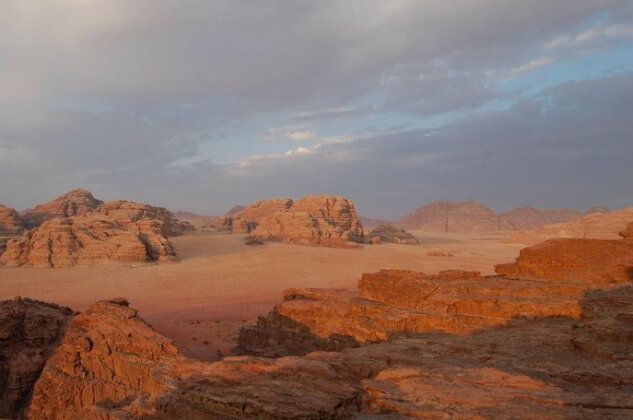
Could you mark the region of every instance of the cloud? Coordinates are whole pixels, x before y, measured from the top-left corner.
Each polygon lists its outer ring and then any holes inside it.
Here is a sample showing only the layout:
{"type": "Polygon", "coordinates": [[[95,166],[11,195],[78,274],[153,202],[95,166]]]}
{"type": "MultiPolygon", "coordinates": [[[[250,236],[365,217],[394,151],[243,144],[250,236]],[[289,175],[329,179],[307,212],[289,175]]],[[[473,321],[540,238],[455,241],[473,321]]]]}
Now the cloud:
{"type": "Polygon", "coordinates": [[[551,50],[582,46],[601,41],[614,40],[629,40],[633,39],[633,25],[627,24],[614,24],[612,25],[603,25],[596,27],[590,29],[573,36],[567,35],[560,35],[545,44],[544,49],[551,50]]]}
{"type": "Polygon", "coordinates": [[[312,140],[316,138],[317,136],[315,132],[305,127],[301,126],[285,126],[283,127],[277,127],[269,129],[267,138],[273,140],[277,139],[281,139],[297,141],[303,141],[312,140]]]}

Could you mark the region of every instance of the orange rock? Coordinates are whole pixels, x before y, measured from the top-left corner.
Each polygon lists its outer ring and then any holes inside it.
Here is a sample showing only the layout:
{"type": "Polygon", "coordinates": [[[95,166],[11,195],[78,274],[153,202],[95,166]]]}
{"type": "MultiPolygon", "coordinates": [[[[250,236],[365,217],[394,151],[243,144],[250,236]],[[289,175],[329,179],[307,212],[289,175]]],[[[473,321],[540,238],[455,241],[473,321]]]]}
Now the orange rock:
{"type": "Polygon", "coordinates": [[[0,264],[8,266],[55,267],[69,267],[77,265],[92,265],[109,262],[122,262],[127,263],[161,261],[167,261],[173,259],[175,255],[174,249],[167,239],[161,235],[162,224],[153,220],[140,220],[131,224],[126,228],[110,217],[98,214],[86,214],[82,216],[67,218],[56,218],[45,222],[39,227],[24,233],[20,239],[13,239],[7,243],[5,252],[0,256],[0,264]]]}
{"type": "Polygon", "coordinates": [[[0,235],[13,235],[21,233],[25,227],[23,221],[18,212],[11,208],[0,205],[0,235]]]}
{"type": "Polygon", "coordinates": [[[162,235],[168,237],[181,235],[186,232],[195,230],[191,223],[181,221],[175,218],[171,212],[165,208],[161,207],[156,207],[145,204],[123,200],[117,200],[108,202],[99,206],[95,210],[96,213],[105,215],[112,218],[125,227],[141,220],[149,220],[154,221],[160,224],[159,229],[162,235]]]}
{"type": "Polygon", "coordinates": [[[0,418],[18,418],[21,413],[24,404],[30,397],[32,389],[46,361],[56,346],[66,326],[74,314],[70,309],[47,303],[17,297],[11,300],[0,301],[0,418]]]}
{"type": "Polygon", "coordinates": [[[36,227],[46,221],[56,217],[70,217],[87,213],[92,211],[103,202],[94,198],[90,191],[82,189],[75,189],[49,202],[38,205],[32,209],[24,212],[22,216],[28,228],[36,227]]]}
{"type": "Polygon", "coordinates": [[[345,247],[357,246],[353,243],[363,242],[363,230],[353,204],[350,200],[337,196],[307,196],[293,203],[288,209],[278,211],[262,218],[251,233],[253,237],[264,240],[278,240],[283,242],[307,245],[315,245],[345,247]]]}
{"type": "Polygon", "coordinates": [[[628,240],[570,239],[551,239],[540,244],[522,249],[515,263],[498,265],[494,268],[498,274],[516,278],[531,278],[586,281],[594,283],[625,282],[633,279],[633,243],[628,240]]]}
{"type": "Polygon", "coordinates": [[[241,210],[236,212],[232,216],[228,215],[224,217],[228,220],[224,224],[229,226],[233,233],[238,234],[246,234],[250,233],[258,226],[262,219],[275,213],[287,210],[293,205],[293,200],[286,198],[279,199],[270,199],[258,201],[241,210]]]}

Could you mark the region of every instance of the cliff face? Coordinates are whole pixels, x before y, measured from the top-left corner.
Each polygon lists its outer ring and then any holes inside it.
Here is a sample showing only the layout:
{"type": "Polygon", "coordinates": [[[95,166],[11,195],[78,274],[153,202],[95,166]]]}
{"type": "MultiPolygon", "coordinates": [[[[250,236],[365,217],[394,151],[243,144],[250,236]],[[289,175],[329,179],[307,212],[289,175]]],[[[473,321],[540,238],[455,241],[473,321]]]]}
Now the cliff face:
{"type": "Polygon", "coordinates": [[[95,209],[96,213],[108,216],[115,220],[125,228],[134,223],[143,220],[154,221],[160,223],[160,232],[164,237],[177,236],[195,230],[191,223],[178,220],[170,211],[165,208],[152,206],[140,203],[122,200],[117,200],[102,204],[95,209]]]}
{"type": "Polygon", "coordinates": [[[294,203],[290,208],[273,213],[262,218],[257,226],[250,235],[259,239],[272,239],[284,242],[308,245],[339,246],[350,246],[349,242],[363,242],[363,230],[352,202],[346,198],[335,196],[307,196],[294,203]]]}
{"type": "Polygon", "coordinates": [[[152,220],[140,220],[125,227],[109,217],[96,214],[87,214],[69,218],[55,218],[45,222],[40,226],[24,233],[22,237],[7,242],[5,251],[0,257],[0,264],[9,266],[52,267],[71,267],[77,265],[93,265],[109,262],[121,262],[125,263],[167,261],[176,257],[171,243],[161,233],[162,224],[152,220]]]}
{"type": "Polygon", "coordinates": [[[67,325],[70,321],[74,313],[70,309],[28,299],[15,298],[7,301],[0,301],[0,418],[15,418],[19,415],[29,399],[34,385],[42,370],[47,359],[58,344],[67,325]]]}

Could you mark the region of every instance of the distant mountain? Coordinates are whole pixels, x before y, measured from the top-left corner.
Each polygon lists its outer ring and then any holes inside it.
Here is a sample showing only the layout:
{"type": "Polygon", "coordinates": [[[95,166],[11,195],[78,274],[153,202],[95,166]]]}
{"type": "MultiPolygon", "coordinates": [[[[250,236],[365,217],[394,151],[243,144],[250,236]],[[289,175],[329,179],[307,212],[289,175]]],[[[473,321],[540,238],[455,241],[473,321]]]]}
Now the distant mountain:
{"type": "Polygon", "coordinates": [[[499,226],[501,231],[510,230],[521,230],[534,229],[546,225],[567,222],[579,219],[583,216],[577,211],[565,209],[537,209],[529,207],[523,207],[499,214],[500,225],[499,226]]]}
{"type": "Polygon", "coordinates": [[[495,231],[499,230],[498,218],[493,211],[478,202],[472,201],[463,202],[437,201],[428,205],[421,207],[406,215],[398,223],[407,228],[438,232],[452,233],[485,232],[495,231]]]}

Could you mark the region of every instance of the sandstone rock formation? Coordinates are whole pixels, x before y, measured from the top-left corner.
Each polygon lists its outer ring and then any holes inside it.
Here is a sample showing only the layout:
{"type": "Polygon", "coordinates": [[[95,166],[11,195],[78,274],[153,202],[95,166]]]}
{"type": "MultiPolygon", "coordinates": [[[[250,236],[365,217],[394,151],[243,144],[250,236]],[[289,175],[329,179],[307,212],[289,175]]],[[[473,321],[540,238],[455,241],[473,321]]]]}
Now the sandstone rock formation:
{"type": "Polygon", "coordinates": [[[20,239],[13,239],[7,243],[5,252],[0,257],[0,264],[7,266],[52,267],[69,267],[77,265],[92,265],[109,262],[121,262],[128,263],[166,261],[173,259],[175,254],[172,244],[160,233],[164,226],[158,221],[145,219],[131,223],[126,227],[110,217],[99,214],[87,214],[80,216],[65,218],[55,218],[45,222],[40,226],[24,233],[20,239]]]}
{"type": "Polygon", "coordinates": [[[105,215],[112,218],[125,227],[141,220],[148,220],[156,222],[160,225],[160,230],[161,234],[167,237],[181,235],[186,232],[195,230],[191,223],[181,221],[175,218],[171,212],[165,208],[152,206],[145,204],[123,200],[117,200],[108,202],[99,206],[95,210],[96,213],[105,215]]]}
{"type": "Polygon", "coordinates": [[[593,213],[576,220],[570,222],[547,225],[537,229],[514,232],[504,238],[504,242],[509,242],[529,244],[535,244],[548,239],[557,238],[582,238],[605,239],[618,239],[618,234],[622,227],[633,220],[633,207],[604,213],[593,213]]]}
{"type": "Polygon", "coordinates": [[[293,204],[293,200],[286,198],[279,199],[270,199],[257,201],[242,210],[235,213],[232,216],[228,215],[224,217],[228,220],[226,223],[231,231],[236,234],[247,234],[252,232],[258,226],[262,219],[278,212],[288,210],[293,204]]]}
{"type": "Polygon", "coordinates": [[[30,210],[23,212],[22,216],[28,228],[36,227],[46,221],[55,217],[70,217],[87,213],[92,211],[104,202],[95,199],[89,191],[82,189],[75,189],[49,202],[38,205],[30,210]]]}
{"type": "Polygon", "coordinates": [[[344,197],[336,196],[307,196],[295,202],[288,208],[279,210],[260,219],[250,236],[263,240],[278,240],[283,242],[307,245],[314,245],[346,247],[363,241],[363,230],[352,202],[344,197]]]}
{"type": "Polygon", "coordinates": [[[25,229],[24,223],[18,212],[11,208],[1,205],[0,206],[0,235],[13,235],[21,233],[25,229]]]}
{"type": "Polygon", "coordinates": [[[565,209],[537,209],[529,207],[515,209],[499,214],[499,230],[505,231],[508,230],[512,231],[519,230],[535,229],[545,225],[568,222],[579,219],[582,215],[576,211],[565,209]]]}
{"type": "MultiPolygon", "coordinates": [[[[26,411],[27,417],[41,419],[149,418],[164,419],[197,418],[432,418],[552,418],[627,418],[633,415],[633,356],[629,350],[633,338],[633,286],[584,292],[576,302],[578,309],[572,317],[513,318],[503,325],[469,334],[432,333],[400,338],[337,352],[316,352],[305,356],[270,359],[249,356],[229,357],[215,363],[199,362],[182,357],[171,343],[151,329],[123,299],[99,302],[73,320],[67,329],[61,344],[47,362],[26,411]]],[[[478,275],[464,273],[447,273],[438,278],[478,282],[478,275]]],[[[398,297],[379,292],[381,298],[390,300],[398,297]]]]}
{"type": "Polygon", "coordinates": [[[515,263],[496,265],[496,272],[502,275],[517,278],[542,279],[583,280],[598,283],[607,283],[633,281],[633,244],[629,237],[632,231],[626,230],[621,233],[630,240],[567,239],[552,239],[537,245],[522,249],[515,263]]]}
{"type": "Polygon", "coordinates": [[[46,361],[56,346],[73,314],[70,309],[47,303],[18,298],[10,300],[0,301],[0,418],[17,418],[29,399],[34,385],[42,370],[46,361]]]}
{"type": "Polygon", "coordinates": [[[258,418],[346,418],[358,411],[359,387],[353,385],[344,373],[339,373],[332,364],[322,360],[289,358],[274,360],[249,357],[230,357],[221,362],[211,364],[194,361],[181,356],[170,342],[151,329],[123,299],[99,302],[73,320],[56,352],[49,360],[36,385],[27,413],[29,418],[48,419],[141,418],[213,418],[234,419],[247,417],[258,418]]]}
{"type": "Polygon", "coordinates": [[[496,215],[488,208],[476,202],[472,201],[455,203],[447,201],[437,201],[426,206],[419,208],[405,216],[398,223],[406,228],[449,233],[487,232],[499,230],[498,219],[496,215]]]}
{"type": "Polygon", "coordinates": [[[368,235],[370,242],[374,241],[374,238],[378,238],[380,243],[412,244],[411,245],[419,244],[419,241],[409,232],[399,227],[392,225],[380,225],[373,229],[368,235]]]}

